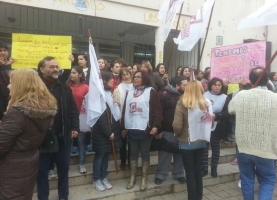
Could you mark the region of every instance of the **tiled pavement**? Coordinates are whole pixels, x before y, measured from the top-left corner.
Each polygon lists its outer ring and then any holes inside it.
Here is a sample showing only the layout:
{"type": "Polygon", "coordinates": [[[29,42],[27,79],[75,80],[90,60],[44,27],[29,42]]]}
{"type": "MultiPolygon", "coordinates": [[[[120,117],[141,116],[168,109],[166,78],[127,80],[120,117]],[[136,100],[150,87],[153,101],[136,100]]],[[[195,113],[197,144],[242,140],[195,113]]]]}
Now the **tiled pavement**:
{"type": "MultiPolygon", "coordinates": [[[[238,181],[234,181],[236,182],[230,182],[228,183],[205,187],[203,193],[203,199],[201,200],[243,200],[243,198],[241,190],[237,185],[238,181]]],[[[180,193],[176,193],[165,195],[159,196],[146,199],[147,200],[186,200],[187,198],[187,192],[178,192],[180,193]]],[[[258,188],[258,184],[256,181],[255,186],[255,200],[259,199],[258,198],[258,193],[257,195],[258,188]]],[[[277,199],[277,185],[276,185],[272,199],[275,200],[277,199]]]]}
{"type": "MultiPolygon", "coordinates": [[[[203,194],[203,200],[243,200],[241,190],[238,186],[238,180],[233,182],[226,183],[210,186],[204,187],[203,194]]],[[[79,186],[71,187],[70,190],[69,200],[79,200],[92,199],[95,195],[95,193],[100,193],[94,189],[90,184],[86,185],[79,186]]],[[[175,192],[175,193],[158,196],[153,197],[145,199],[144,200],[187,200],[187,192],[185,191],[183,192],[175,192]]],[[[125,194],[113,197],[102,198],[108,200],[129,200],[131,199],[138,200],[141,198],[136,198],[135,199],[133,195],[129,196],[128,194],[124,195],[125,194]]],[[[57,200],[57,190],[51,190],[50,193],[49,199],[53,200],[57,200]]],[[[256,181],[255,186],[255,200],[259,199],[258,198],[257,192],[258,190],[258,184],[256,181]]],[[[277,199],[277,186],[276,184],[272,200],[277,199]]],[[[126,182],[122,183],[118,182],[117,184],[122,184],[122,189],[125,189],[126,182]]],[[[108,193],[112,191],[106,191],[101,193],[108,193]]],[[[35,200],[38,198],[34,197],[32,198],[35,200]]]]}
{"type": "MultiPolygon", "coordinates": [[[[238,181],[233,181],[235,182],[232,182],[210,186],[205,187],[203,191],[203,199],[201,200],[243,200],[241,189],[237,186],[238,181]]],[[[97,191],[89,185],[81,185],[83,186],[78,186],[70,188],[70,194],[69,199],[72,200],[81,200],[90,199],[94,196],[97,191]]],[[[177,192],[175,193],[158,196],[153,197],[145,199],[143,200],[186,200],[187,198],[187,192],[185,191],[183,192],[177,192]]],[[[129,197],[130,196],[123,195],[125,196],[120,196],[105,198],[103,199],[110,200],[127,200],[134,199],[133,195],[129,197]]],[[[57,190],[51,190],[50,193],[49,199],[57,200],[57,190]]],[[[256,181],[255,186],[255,200],[257,199],[258,184],[256,181]]],[[[275,190],[274,192],[273,199],[277,199],[277,186],[275,186],[275,190]]],[[[107,193],[112,192],[112,190],[108,191],[104,191],[107,193]]],[[[125,188],[125,182],[123,187],[125,188]]],[[[33,199],[38,199],[34,197],[33,199]]],[[[183,186],[186,187],[186,185],[183,186]]]]}

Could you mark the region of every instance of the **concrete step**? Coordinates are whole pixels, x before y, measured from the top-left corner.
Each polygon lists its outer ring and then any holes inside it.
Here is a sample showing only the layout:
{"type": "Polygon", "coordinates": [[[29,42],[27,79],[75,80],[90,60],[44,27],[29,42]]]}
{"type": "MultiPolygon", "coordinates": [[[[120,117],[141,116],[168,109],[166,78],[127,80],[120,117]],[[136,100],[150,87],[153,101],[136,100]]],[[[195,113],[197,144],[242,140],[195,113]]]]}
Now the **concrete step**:
{"type": "MultiPolygon", "coordinates": [[[[69,199],[72,200],[83,200],[87,199],[96,200],[102,199],[111,200],[136,200],[149,198],[166,194],[176,193],[186,191],[186,184],[181,184],[170,175],[168,177],[161,185],[155,185],[154,181],[155,175],[151,173],[148,177],[148,187],[146,191],[140,191],[140,186],[141,178],[139,175],[137,178],[137,182],[134,188],[130,190],[125,189],[129,178],[120,178],[115,180],[111,180],[111,177],[109,177],[113,186],[113,189],[102,192],[97,191],[92,187],[91,182],[80,186],[69,187],[70,192],[69,199]]],[[[228,163],[218,164],[218,172],[219,176],[216,178],[212,178],[209,174],[203,178],[203,187],[211,186],[223,183],[231,182],[239,179],[239,171],[238,166],[228,163]]],[[[57,189],[55,189],[50,191],[49,200],[58,200],[57,189]]],[[[33,200],[37,200],[35,192],[34,194],[33,200]]],[[[206,190],[204,187],[204,195],[206,190]]],[[[185,198],[185,192],[184,195],[184,200],[185,198]]],[[[119,173],[119,178],[121,175],[119,173]]]]}
{"type": "MultiPolygon", "coordinates": [[[[83,175],[79,173],[79,166],[77,165],[71,165],[69,171],[69,186],[74,186],[87,184],[91,184],[93,179],[93,174],[92,163],[88,164],[86,164],[87,174],[83,175]]],[[[119,167],[119,172],[117,175],[116,172],[114,161],[110,160],[112,161],[109,161],[108,170],[108,179],[111,180],[116,180],[130,177],[130,169],[122,170],[119,167]]],[[[235,149],[233,148],[228,148],[224,149],[221,149],[220,153],[219,164],[223,164],[226,163],[228,164],[235,159],[235,149]]],[[[158,156],[151,156],[150,160],[149,173],[150,174],[155,174],[155,173],[157,169],[158,160],[158,156]]],[[[56,178],[49,180],[49,188],[52,189],[57,189],[58,179],[56,178]]],[[[138,166],[138,176],[142,175],[141,174],[141,159],[139,159],[138,166]]],[[[209,162],[210,164],[211,156],[211,150],[209,150],[209,162]]],[[[173,163],[171,163],[171,171],[173,168],[173,163]]],[[[117,160],[118,165],[120,164],[120,160],[117,160]]]]}
{"type": "MultiPolygon", "coordinates": [[[[231,140],[230,143],[227,143],[221,142],[221,149],[232,148],[233,148],[237,145],[236,144],[235,140],[231,140]]],[[[86,163],[92,163],[94,158],[94,154],[96,153],[93,152],[86,152],[86,163]]],[[[78,154],[71,154],[70,165],[78,165],[78,154]]],[[[152,152],[150,152],[150,155],[153,156],[158,155],[158,152],[156,151],[152,152]]],[[[119,161],[120,159],[120,153],[118,152],[116,152],[116,157],[119,161]]],[[[109,160],[113,160],[113,158],[112,154],[110,154],[109,159],[109,160]]]]}

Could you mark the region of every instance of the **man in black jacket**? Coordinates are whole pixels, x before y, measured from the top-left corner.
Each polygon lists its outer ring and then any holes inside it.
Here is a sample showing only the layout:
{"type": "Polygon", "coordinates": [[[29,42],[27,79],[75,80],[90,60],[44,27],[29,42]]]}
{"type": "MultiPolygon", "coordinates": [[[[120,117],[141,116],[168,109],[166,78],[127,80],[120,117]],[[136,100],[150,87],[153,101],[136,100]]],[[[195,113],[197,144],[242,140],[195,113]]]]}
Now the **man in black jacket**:
{"type": "MultiPolygon", "coordinates": [[[[164,88],[159,94],[163,117],[162,124],[161,133],[156,136],[158,138],[164,137],[168,142],[177,144],[178,142],[173,129],[172,125],[174,118],[175,111],[176,105],[180,98],[181,94],[183,94],[188,80],[182,76],[178,76],[173,80],[172,84],[173,86],[169,85],[164,88]]],[[[167,177],[169,172],[172,159],[172,155],[174,162],[174,167],[172,173],[173,177],[179,181],[182,184],[186,182],[184,175],[184,168],[181,156],[181,154],[174,154],[167,152],[163,151],[159,151],[158,158],[158,164],[154,182],[156,185],[160,185],[167,177]]]]}
{"type": "Polygon", "coordinates": [[[57,99],[58,111],[54,118],[54,122],[52,128],[52,134],[48,133],[42,146],[40,150],[39,165],[37,180],[38,200],[47,200],[49,195],[48,173],[51,156],[54,156],[54,160],[56,164],[57,168],[58,176],[58,194],[60,200],[68,199],[69,192],[68,185],[68,175],[70,158],[71,142],[71,138],[77,137],[79,129],[79,116],[76,104],[73,97],[72,92],[70,88],[66,83],[62,83],[58,78],[58,74],[59,70],[57,63],[53,57],[46,57],[38,63],[38,71],[39,75],[53,96],[57,99]],[[58,149],[53,145],[53,141],[57,143],[58,149]]]}

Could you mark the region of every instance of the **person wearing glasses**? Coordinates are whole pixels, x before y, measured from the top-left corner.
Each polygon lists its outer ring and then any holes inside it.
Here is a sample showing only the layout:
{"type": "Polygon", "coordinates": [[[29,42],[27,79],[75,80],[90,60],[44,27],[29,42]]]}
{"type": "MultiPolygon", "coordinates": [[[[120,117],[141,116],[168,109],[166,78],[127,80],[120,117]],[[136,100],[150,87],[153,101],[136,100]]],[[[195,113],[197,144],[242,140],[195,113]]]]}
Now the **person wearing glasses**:
{"type": "Polygon", "coordinates": [[[157,134],[161,126],[162,117],[161,108],[159,97],[158,93],[151,87],[151,81],[150,77],[148,73],[144,71],[137,71],[133,76],[133,82],[134,88],[128,92],[123,108],[121,124],[123,130],[121,135],[126,135],[128,130],[128,134],[130,146],[130,165],[131,175],[130,180],[126,188],[128,189],[132,189],[136,181],[136,175],[138,163],[138,155],[140,151],[142,159],[142,179],[140,187],[141,190],[147,190],[147,177],[150,159],[150,147],[153,137],[153,136],[157,134]]]}
{"type": "Polygon", "coordinates": [[[55,115],[53,125],[51,129],[51,138],[45,138],[45,141],[52,141],[40,149],[39,162],[38,174],[37,179],[37,195],[39,200],[44,200],[48,199],[49,194],[49,190],[48,173],[50,162],[51,157],[54,156],[54,161],[57,167],[58,177],[58,193],[59,199],[68,199],[69,192],[68,183],[68,176],[72,138],[77,137],[79,130],[79,113],[71,90],[67,83],[62,83],[58,78],[59,68],[57,63],[54,57],[47,56],[38,63],[38,73],[40,77],[50,92],[55,98],[57,100],[58,108],[57,114],[55,115]]]}

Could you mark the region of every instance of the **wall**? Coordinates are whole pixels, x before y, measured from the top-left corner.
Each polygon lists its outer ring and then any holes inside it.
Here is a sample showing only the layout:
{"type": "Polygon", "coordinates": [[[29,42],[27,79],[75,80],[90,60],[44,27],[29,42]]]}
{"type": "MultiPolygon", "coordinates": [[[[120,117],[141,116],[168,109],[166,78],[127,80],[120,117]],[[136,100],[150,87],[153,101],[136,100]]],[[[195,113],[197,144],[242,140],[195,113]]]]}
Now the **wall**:
{"type": "MultiPolygon", "coordinates": [[[[211,23],[207,40],[203,55],[201,62],[201,68],[203,69],[206,67],[210,66],[210,58],[211,48],[217,47],[220,45],[216,45],[216,36],[223,36],[223,46],[242,43],[244,39],[248,39],[265,40],[264,34],[266,29],[265,30],[265,26],[261,27],[256,27],[242,30],[238,31],[236,30],[238,22],[264,5],[264,0],[223,0],[215,0],[215,5],[211,23]]],[[[275,34],[273,34],[277,32],[277,26],[268,26],[268,34],[267,41],[272,42],[272,55],[276,51],[277,47],[277,40],[275,34]]],[[[277,59],[271,66],[272,70],[277,70],[277,59]]]]}
{"type": "MultiPolygon", "coordinates": [[[[0,0],[3,2],[11,3],[42,8],[79,14],[111,19],[128,22],[153,26],[157,28],[161,26],[161,22],[157,17],[158,11],[165,0],[85,0],[87,8],[83,10],[78,9],[76,6],[76,0],[0,0]]],[[[237,32],[236,27],[240,20],[254,12],[264,4],[265,0],[215,0],[215,5],[210,28],[206,44],[201,62],[201,67],[202,69],[210,65],[210,56],[211,48],[216,47],[216,36],[223,36],[223,46],[242,43],[244,39],[251,39],[264,40],[265,27],[260,27],[241,30],[237,32]]],[[[182,28],[193,14],[194,14],[206,0],[186,0],[184,5],[180,22],[178,29],[182,28]]],[[[277,50],[277,40],[275,34],[277,31],[277,26],[268,26],[268,35],[267,40],[272,42],[272,54],[277,50]]],[[[160,53],[163,49],[163,43],[158,37],[157,31],[156,34],[156,41],[155,43],[158,48],[156,50],[156,62],[160,61],[164,52],[160,53]]],[[[272,65],[272,70],[277,70],[277,58],[272,65]]],[[[177,21],[177,16],[172,28],[175,29],[177,21]]],[[[201,43],[203,44],[203,39],[201,43]]]]}
{"type": "MultiPolygon", "coordinates": [[[[135,23],[148,25],[158,27],[161,25],[161,21],[157,18],[158,12],[164,0],[99,0],[84,0],[87,7],[82,10],[82,7],[77,8],[76,3],[79,0],[0,0],[4,2],[23,5],[41,8],[59,11],[61,11],[79,14],[99,17],[135,23]]],[[[186,0],[184,5],[181,19],[179,29],[183,28],[182,27],[190,17],[201,5],[204,0],[195,1],[191,0],[186,0]]],[[[173,26],[174,27],[177,23],[177,18],[173,26]]]]}

